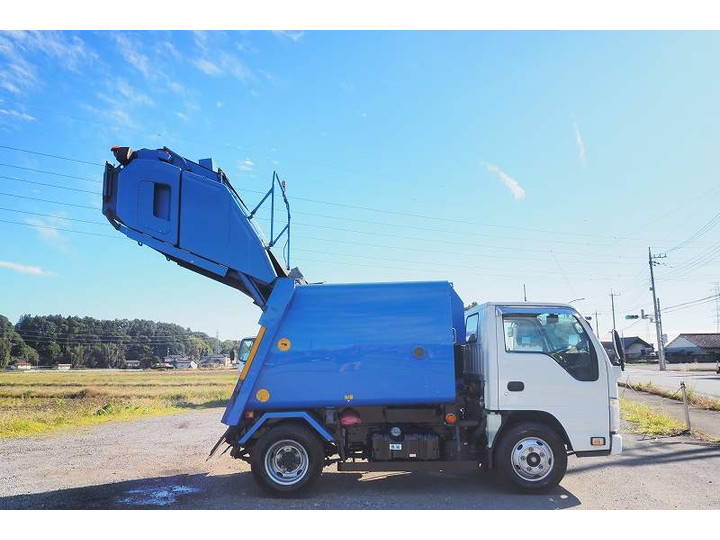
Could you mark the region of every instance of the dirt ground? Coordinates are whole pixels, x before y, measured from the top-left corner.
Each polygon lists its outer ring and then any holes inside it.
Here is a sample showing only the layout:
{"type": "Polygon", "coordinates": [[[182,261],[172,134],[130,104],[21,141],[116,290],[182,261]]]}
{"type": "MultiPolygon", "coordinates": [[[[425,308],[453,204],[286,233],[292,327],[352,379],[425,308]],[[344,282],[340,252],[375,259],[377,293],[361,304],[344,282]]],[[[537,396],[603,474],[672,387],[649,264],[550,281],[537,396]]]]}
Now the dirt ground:
{"type": "Polygon", "coordinates": [[[312,492],[299,499],[278,499],[267,497],[257,488],[246,464],[224,455],[205,462],[208,451],[224,430],[220,422],[221,408],[169,416],[106,424],[52,435],[0,440],[0,509],[58,508],[293,509],[556,509],[575,508],[598,509],[720,509],[720,447],[685,438],[646,440],[639,436],[624,434],[625,451],[622,455],[599,458],[570,458],[568,473],[560,487],[547,494],[531,495],[515,492],[488,474],[463,475],[446,473],[341,473],[328,468],[312,492]]]}

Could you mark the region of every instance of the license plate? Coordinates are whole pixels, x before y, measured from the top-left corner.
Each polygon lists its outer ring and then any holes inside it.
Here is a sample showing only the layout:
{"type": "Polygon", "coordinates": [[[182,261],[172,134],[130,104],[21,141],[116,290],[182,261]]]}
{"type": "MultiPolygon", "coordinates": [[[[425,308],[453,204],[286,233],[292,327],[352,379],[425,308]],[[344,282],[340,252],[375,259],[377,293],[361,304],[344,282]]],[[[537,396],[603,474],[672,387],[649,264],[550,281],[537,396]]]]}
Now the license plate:
{"type": "Polygon", "coordinates": [[[396,450],[402,450],[402,444],[398,443],[390,443],[389,446],[389,448],[391,451],[396,450]]]}

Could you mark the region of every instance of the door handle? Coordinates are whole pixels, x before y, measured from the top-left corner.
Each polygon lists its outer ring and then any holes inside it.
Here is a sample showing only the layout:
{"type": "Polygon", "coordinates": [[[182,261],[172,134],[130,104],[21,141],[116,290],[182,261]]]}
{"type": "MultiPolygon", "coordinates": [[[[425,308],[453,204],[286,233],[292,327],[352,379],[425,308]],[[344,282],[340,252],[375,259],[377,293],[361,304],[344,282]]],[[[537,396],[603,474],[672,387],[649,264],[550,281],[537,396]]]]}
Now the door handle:
{"type": "Polygon", "coordinates": [[[511,381],[507,383],[507,389],[510,391],[523,391],[524,389],[524,383],[521,381],[511,381]]]}

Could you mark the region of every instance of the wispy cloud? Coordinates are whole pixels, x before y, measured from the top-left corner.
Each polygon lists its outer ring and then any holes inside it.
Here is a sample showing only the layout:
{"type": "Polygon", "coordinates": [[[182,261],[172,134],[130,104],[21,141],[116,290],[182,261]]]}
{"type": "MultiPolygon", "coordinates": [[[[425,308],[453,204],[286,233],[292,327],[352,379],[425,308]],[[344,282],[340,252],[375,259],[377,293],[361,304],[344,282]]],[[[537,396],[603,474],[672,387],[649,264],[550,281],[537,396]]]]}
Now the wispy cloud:
{"type": "Polygon", "coordinates": [[[10,117],[11,118],[26,121],[32,121],[36,120],[36,118],[26,113],[18,111],[12,109],[8,109],[0,108],[0,116],[10,117]]]}
{"type": "Polygon", "coordinates": [[[147,79],[153,79],[154,75],[149,57],[142,51],[140,43],[126,34],[120,33],[113,33],[112,36],[122,57],[131,66],[137,70],[147,79]]]}
{"type": "Polygon", "coordinates": [[[222,70],[219,66],[212,62],[206,59],[198,59],[194,61],[194,65],[201,71],[207,75],[213,76],[221,74],[222,70]]]}
{"type": "Polygon", "coordinates": [[[280,38],[287,39],[296,42],[300,41],[304,35],[304,31],[290,31],[284,30],[286,31],[272,31],[273,34],[280,38]]]}
{"type": "Polygon", "coordinates": [[[240,163],[239,167],[241,170],[248,171],[253,170],[255,166],[254,162],[248,158],[247,158],[242,162],[240,163]]]}
{"type": "Polygon", "coordinates": [[[514,199],[519,200],[524,199],[526,194],[525,190],[518,181],[501,169],[496,165],[489,163],[485,163],[487,170],[495,174],[510,191],[514,199]]]}
{"type": "Polygon", "coordinates": [[[5,268],[19,273],[40,276],[46,276],[53,274],[37,266],[27,265],[9,261],[4,261],[0,260],[0,268],[5,268]]]}
{"type": "Polygon", "coordinates": [[[95,61],[99,56],[78,36],[67,32],[31,31],[8,31],[0,33],[0,88],[15,94],[19,94],[36,86],[41,83],[39,67],[28,59],[29,54],[35,53],[53,60],[55,64],[68,70],[77,72],[83,64],[95,61]]]}
{"type": "Polygon", "coordinates": [[[208,76],[230,76],[247,83],[256,79],[255,75],[242,59],[236,54],[231,53],[227,41],[227,35],[223,32],[216,32],[194,31],[193,39],[197,52],[197,58],[191,62],[195,67],[208,76]],[[212,39],[215,43],[212,47],[210,43],[212,39]],[[218,40],[225,40],[218,45],[218,40]]]}
{"type": "Polygon", "coordinates": [[[126,101],[130,101],[134,103],[148,105],[152,105],[155,103],[149,97],[131,86],[123,78],[116,81],[115,89],[119,95],[123,97],[126,101]]]}
{"type": "Polygon", "coordinates": [[[587,164],[586,147],[577,123],[574,120],[573,125],[578,152],[579,158],[582,164],[585,165],[587,164]]]}
{"type": "Polygon", "coordinates": [[[29,218],[24,221],[33,228],[34,228],[42,239],[56,246],[64,247],[67,242],[67,237],[61,233],[61,231],[57,228],[67,226],[67,221],[58,216],[57,217],[47,218],[29,218]]]}

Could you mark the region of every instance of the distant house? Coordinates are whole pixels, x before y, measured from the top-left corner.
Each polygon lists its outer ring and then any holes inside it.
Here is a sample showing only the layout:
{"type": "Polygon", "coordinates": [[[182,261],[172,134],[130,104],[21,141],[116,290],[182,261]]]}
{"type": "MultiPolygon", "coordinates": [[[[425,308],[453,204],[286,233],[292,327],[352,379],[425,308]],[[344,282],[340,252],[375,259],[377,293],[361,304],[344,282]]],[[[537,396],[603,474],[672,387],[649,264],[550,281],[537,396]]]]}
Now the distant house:
{"type": "Polygon", "coordinates": [[[195,360],[191,359],[185,360],[175,360],[173,363],[175,369],[182,369],[180,370],[189,369],[198,369],[198,364],[195,360]]]}
{"type": "Polygon", "coordinates": [[[163,363],[175,369],[198,369],[198,363],[189,356],[181,355],[167,355],[164,359],[163,363]]]}
{"type": "Polygon", "coordinates": [[[141,367],[141,361],[139,360],[126,360],[125,363],[125,368],[128,369],[140,369],[141,367]]]}
{"type": "Polygon", "coordinates": [[[21,370],[29,370],[33,368],[33,364],[27,361],[18,361],[15,365],[16,369],[21,370]]]}
{"type": "Polygon", "coordinates": [[[665,346],[666,357],[669,362],[717,362],[720,358],[720,333],[682,333],[665,346]]]}
{"type": "Polygon", "coordinates": [[[231,367],[232,363],[230,357],[222,354],[212,354],[201,357],[199,364],[201,368],[224,368],[231,367]]]}
{"type": "MultiPolygon", "coordinates": [[[[622,338],[623,346],[625,357],[628,361],[648,359],[654,358],[654,346],[648,343],[642,339],[636,336],[622,338]]],[[[615,354],[613,344],[611,341],[603,341],[602,344],[611,359],[614,359],[615,354]]]]}
{"type": "Polygon", "coordinates": [[[57,364],[56,368],[60,371],[67,371],[72,369],[72,364],[64,363],[62,364],[57,364]]]}

